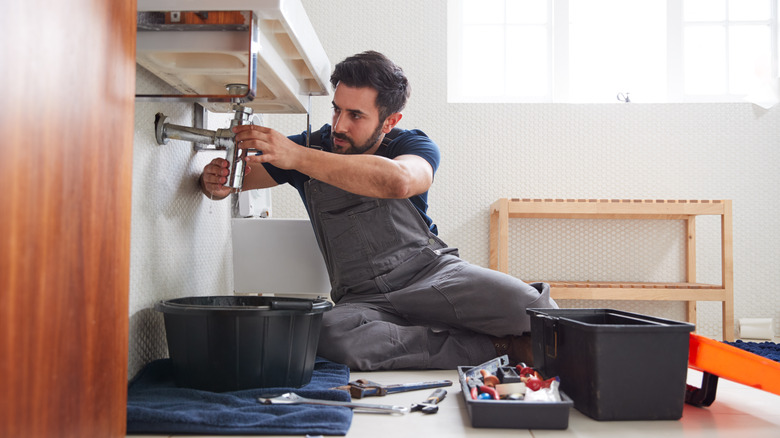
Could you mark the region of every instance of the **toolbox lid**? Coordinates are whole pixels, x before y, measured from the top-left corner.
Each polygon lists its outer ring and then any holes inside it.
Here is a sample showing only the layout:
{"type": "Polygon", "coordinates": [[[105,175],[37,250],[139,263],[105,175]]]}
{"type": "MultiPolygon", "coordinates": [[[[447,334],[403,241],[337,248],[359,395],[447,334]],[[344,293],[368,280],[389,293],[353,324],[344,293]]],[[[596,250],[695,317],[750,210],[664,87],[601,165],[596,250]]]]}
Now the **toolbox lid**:
{"type": "Polygon", "coordinates": [[[527,309],[527,313],[532,317],[544,318],[553,323],[575,327],[580,330],[589,331],[613,331],[628,332],[639,331],[643,332],[649,329],[655,331],[679,331],[692,332],[695,328],[694,324],[627,312],[613,309],[543,309],[533,308],[527,309]]]}

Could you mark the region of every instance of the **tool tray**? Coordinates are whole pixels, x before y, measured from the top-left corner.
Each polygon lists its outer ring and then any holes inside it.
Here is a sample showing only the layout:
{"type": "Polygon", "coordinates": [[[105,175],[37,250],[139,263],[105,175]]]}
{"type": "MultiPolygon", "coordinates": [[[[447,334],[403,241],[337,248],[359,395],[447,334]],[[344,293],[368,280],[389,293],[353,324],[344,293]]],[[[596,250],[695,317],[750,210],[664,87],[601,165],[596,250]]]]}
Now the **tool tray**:
{"type": "MultiPolygon", "coordinates": [[[[492,400],[472,399],[467,380],[468,373],[478,367],[459,366],[458,371],[462,392],[471,421],[471,426],[477,428],[505,428],[528,429],[568,429],[569,410],[573,406],[573,402],[565,393],[559,391],[562,402],[541,402],[518,400],[492,400]]],[[[499,365],[497,369],[487,370],[491,373],[508,379],[514,371],[514,367],[503,367],[499,365]]]]}

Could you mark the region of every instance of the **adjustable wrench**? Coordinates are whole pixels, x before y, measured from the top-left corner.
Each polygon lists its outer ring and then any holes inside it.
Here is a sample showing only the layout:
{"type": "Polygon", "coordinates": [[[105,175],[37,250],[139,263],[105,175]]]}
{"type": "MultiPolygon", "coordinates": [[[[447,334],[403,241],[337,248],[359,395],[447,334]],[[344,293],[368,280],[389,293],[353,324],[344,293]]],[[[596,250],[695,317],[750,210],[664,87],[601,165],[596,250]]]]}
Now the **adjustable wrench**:
{"type": "Polygon", "coordinates": [[[433,388],[443,387],[452,385],[452,381],[446,380],[423,382],[403,384],[385,385],[365,379],[359,379],[349,383],[349,385],[334,388],[349,391],[352,398],[357,399],[370,396],[383,396],[388,394],[433,388]]]}
{"type": "Polygon", "coordinates": [[[413,404],[410,411],[420,411],[426,414],[432,414],[437,413],[439,408],[438,403],[445,398],[447,392],[444,388],[439,388],[434,391],[426,400],[421,403],[413,404]]]}
{"type": "Polygon", "coordinates": [[[377,413],[394,415],[407,413],[409,409],[403,406],[370,404],[317,399],[311,399],[300,396],[294,393],[286,393],[284,394],[270,398],[258,398],[259,403],[267,405],[280,404],[308,404],[317,405],[338,406],[351,408],[355,412],[377,413]]]}

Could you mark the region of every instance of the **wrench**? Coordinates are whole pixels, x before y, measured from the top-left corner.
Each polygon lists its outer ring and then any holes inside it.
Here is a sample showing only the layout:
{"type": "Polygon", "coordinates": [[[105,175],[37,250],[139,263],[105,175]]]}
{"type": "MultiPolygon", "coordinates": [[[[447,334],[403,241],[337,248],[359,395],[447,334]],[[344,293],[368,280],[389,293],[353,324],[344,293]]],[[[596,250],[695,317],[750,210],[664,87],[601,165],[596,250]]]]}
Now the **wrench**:
{"type": "Polygon", "coordinates": [[[309,404],[347,407],[351,408],[356,412],[376,413],[396,415],[397,414],[405,414],[409,412],[409,408],[403,406],[357,403],[330,400],[312,399],[302,397],[294,393],[287,393],[271,398],[258,398],[259,402],[266,405],[281,404],[287,404],[291,405],[298,404],[309,404]]]}
{"type": "Polygon", "coordinates": [[[415,404],[412,405],[412,411],[420,411],[426,414],[433,414],[437,413],[439,408],[438,403],[446,397],[447,391],[442,388],[439,388],[432,393],[424,402],[415,404]]]}
{"type": "Polygon", "coordinates": [[[453,385],[451,380],[444,380],[401,384],[385,385],[365,379],[360,379],[350,382],[345,386],[341,386],[333,389],[346,390],[350,392],[352,398],[358,399],[371,396],[383,396],[394,393],[441,387],[453,385]]]}

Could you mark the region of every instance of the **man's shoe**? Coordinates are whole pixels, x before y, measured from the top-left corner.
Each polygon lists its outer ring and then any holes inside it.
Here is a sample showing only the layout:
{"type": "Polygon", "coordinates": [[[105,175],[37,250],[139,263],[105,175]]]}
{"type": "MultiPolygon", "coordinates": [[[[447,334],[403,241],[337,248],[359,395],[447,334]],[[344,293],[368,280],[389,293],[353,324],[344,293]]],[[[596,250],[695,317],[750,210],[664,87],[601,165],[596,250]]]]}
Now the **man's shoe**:
{"type": "Polygon", "coordinates": [[[507,355],[509,359],[509,364],[514,366],[520,363],[525,363],[529,366],[533,366],[533,352],[530,334],[525,334],[521,336],[507,336],[500,338],[491,337],[497,356],[507,355]]]}

